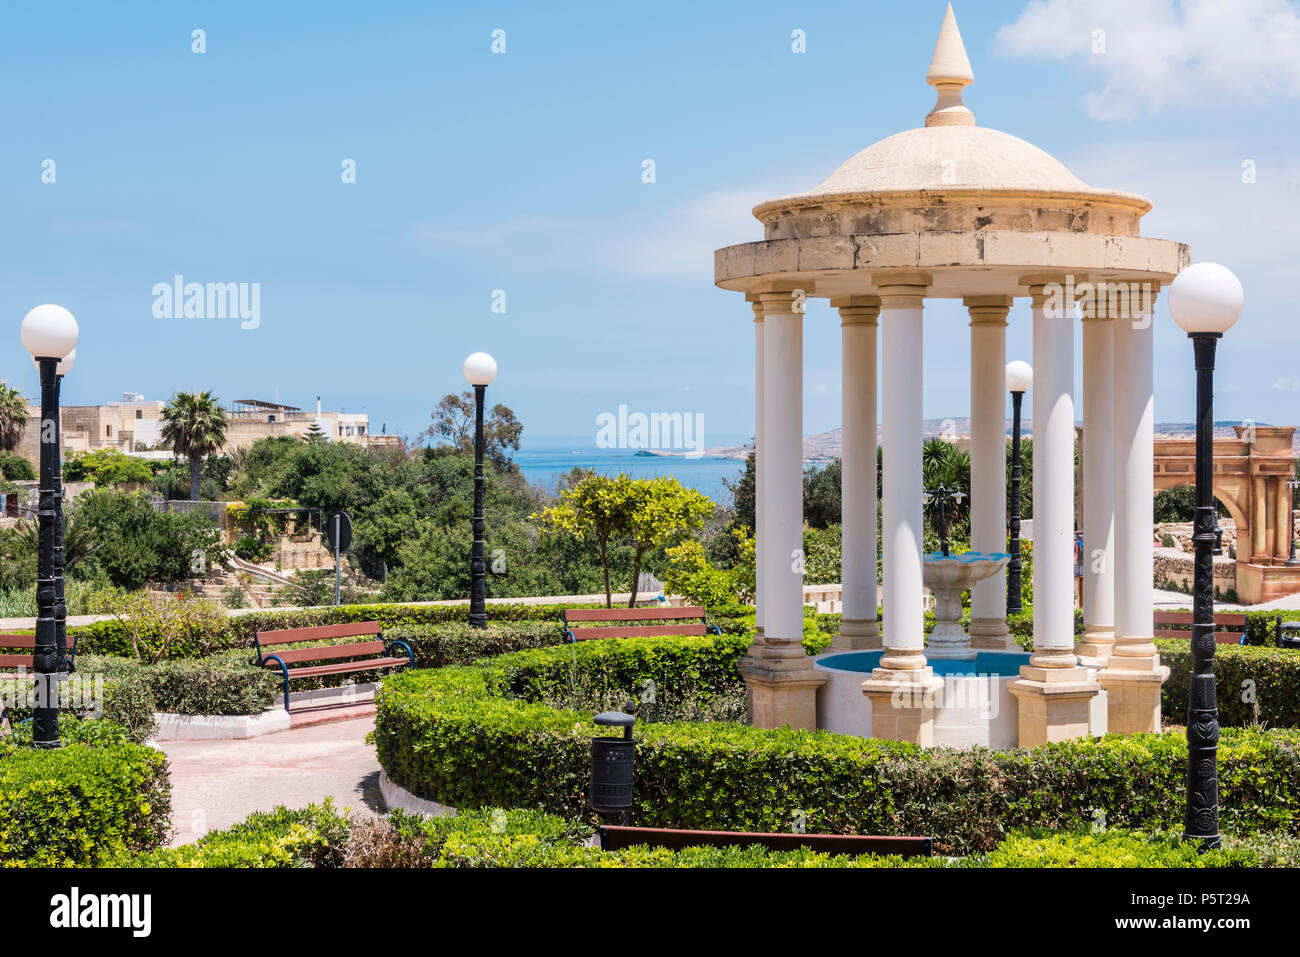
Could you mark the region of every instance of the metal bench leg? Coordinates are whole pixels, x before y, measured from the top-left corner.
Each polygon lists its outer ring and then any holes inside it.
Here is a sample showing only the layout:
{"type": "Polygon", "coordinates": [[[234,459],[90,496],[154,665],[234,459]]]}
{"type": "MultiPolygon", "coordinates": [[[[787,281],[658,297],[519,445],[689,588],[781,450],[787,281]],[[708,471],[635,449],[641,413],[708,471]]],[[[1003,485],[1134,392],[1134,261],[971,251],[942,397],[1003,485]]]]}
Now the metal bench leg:
{"type": "Polygon", "coordinates": [[[284,701],[284,707],[287,714],[290,710],[289,703],[289,675],[287,667],[283,660],[276,655],[268,655],[263,658],[262,663],[264,666],[267,662],[274,661],[279,665],[282,672],[284,701]]]}

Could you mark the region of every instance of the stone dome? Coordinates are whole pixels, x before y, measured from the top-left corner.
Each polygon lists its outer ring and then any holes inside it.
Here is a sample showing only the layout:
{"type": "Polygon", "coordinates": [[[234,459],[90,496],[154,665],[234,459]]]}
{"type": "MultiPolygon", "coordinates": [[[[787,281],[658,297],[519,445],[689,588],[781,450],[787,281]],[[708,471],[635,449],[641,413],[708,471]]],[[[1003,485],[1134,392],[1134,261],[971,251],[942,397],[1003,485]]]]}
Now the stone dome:
{"type": "Polygon", "coordinates": [[[1080,191],[1090,188],[1064,165],[1044,151],[1019,138],[991,128],[971,126],[935,126],[908,130],[888,137],[854,155],[811,192],[818,195],[924,190],[944,191],[963,188],[1080,191]]]}

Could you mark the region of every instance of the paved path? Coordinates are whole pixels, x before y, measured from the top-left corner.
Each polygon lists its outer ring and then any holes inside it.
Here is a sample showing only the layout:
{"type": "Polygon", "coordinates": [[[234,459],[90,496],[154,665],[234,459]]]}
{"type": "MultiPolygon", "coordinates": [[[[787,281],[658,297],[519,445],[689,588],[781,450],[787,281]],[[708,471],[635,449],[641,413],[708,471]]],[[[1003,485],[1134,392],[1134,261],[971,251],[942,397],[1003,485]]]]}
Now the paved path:
{"type": "Polygon", "coordinates": [[[374,715],[337,722],[312,725],[245,740],[219,741],[166,741],[159,744],[168,757],[171,771],[174,838],[171,845],[190,843],[209,830],[227,828],[256,810],[268,810],[279,804],[295,809],[333,795],[336,808],[350,807],[354,813],[374,815],[384,810],[378,787],[379,766],[374,747],[363,740],[374,725],[374,715]]]}

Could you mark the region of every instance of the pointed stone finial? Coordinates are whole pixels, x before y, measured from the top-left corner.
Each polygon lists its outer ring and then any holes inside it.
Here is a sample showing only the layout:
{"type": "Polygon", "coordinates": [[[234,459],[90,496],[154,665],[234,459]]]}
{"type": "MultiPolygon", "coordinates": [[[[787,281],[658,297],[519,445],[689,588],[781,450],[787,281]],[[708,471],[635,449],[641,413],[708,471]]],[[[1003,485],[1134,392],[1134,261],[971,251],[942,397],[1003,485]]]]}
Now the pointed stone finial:
{"type": "Polygon", "coordinates": [[[940,31],[926,78],[928,83],[938,90],[937,104],[926,117],[925,126],[975,125],[974,114],[962,103],[962,89],[974,81],[973,72],[963,44],[951,4],[949,3],[940,31]]]}

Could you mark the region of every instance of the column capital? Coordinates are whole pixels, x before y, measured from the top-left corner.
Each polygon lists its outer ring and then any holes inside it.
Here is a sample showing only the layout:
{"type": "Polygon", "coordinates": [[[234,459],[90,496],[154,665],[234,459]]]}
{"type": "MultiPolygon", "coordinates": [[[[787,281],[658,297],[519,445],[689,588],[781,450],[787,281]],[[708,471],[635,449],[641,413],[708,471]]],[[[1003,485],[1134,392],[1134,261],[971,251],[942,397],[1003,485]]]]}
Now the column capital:
{"type": "Polygon", "coordinates": [[[963,298],[963,303],[967,308],[971,319],[970,326],[985,325],[1006,326],[1009,313],[1014,301],[1012,297],[1008,296],[991,295],[989,296],[969,296],[963,298]]]}
{"type": "Polygon", "coordinates": [[[873,274],[872,279],[876,287],[882,306],[888,308],[909,308],[922,307],[924,299],[932,283],[932,275],[926,272],[895,270],[882,270],[873,274]]]}
{"type": "Polygon", "coordinates": [[[876,325],[880,311],[881,305],[880,298],[876,296],[862,295],[838,297],[830,299],[830,305],[839,311],[842,326],[862,324],[869,325],[876,325]]]}
{"type": "Polygon", "coordinates": [[[756,303],[756,311],[761,309],[764,315],[785,315],[794,314],[802,316],[806,299],[813,294],[815,284],[811,281],[783,281],[764,281],[751,287],[747,294],[747,298],[756,303]]]}
{"type": "Polygon", "coordinates": [[[746,301],[751,304],[753,312],[753,322],[762,324],[764,316],[764,312],[761,300],[757,294],[752,292],[746,292],[746,301]]]}

